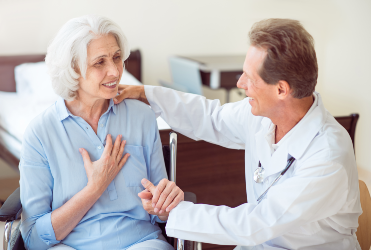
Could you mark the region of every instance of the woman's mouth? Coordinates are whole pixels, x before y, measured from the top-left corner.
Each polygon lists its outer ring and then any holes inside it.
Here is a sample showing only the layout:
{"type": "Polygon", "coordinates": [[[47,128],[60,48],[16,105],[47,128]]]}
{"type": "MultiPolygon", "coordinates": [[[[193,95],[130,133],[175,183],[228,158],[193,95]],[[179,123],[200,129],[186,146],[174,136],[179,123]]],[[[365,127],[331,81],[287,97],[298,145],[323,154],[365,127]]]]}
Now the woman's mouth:
{"type": "Polygon", "coordinates": [[[250,103],[254,101],[254,98],[248,97],[249,99],[249,103],[252,104],[250,103]]]}
{"type": "Polygon", "coordinates": [[[102,85],[108,88],[112,88],[110,89],[116,88],[117,82],[118,81],[116,81],[112,82],[103,84],[102,85]]]}

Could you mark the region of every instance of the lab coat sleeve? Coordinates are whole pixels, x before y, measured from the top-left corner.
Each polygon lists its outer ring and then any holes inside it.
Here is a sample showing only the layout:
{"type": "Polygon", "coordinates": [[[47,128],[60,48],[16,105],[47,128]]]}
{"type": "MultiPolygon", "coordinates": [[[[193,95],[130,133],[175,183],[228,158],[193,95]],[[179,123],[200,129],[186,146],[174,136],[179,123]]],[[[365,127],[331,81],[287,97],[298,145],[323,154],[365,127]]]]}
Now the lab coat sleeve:
{"type": "Polygon", "coordinates": [[[157,116],[161,116],[169,125],[172,129],[182,134],[195,140],[203,140],[229,148],[238,149],[244,149],[247,135],[246,130],[246,120],[251,107],[246,100],[235,103],[226,104],[221,106],[219,100],[208,100],[203,96],[176,91],[168,88],[152,86],[144,86],[147,99],[157,116]]]}
{"type": "Polygon", "coordinates": [[[302,230],[302,227],[336,214],[342,207],[346,200],[348,192],[348,178],[345,170],[338,162],[314,160],[302,165],[292,177],[279,182],[270,189],[265,198],[258,205],[256,201],[233,208],[225,206],[215,206],[182,202],[170,212],[166,230],[168,236],[184,239],[216,244],[252,246],[260,244],[291,231],[296,232],[302,230]]]}

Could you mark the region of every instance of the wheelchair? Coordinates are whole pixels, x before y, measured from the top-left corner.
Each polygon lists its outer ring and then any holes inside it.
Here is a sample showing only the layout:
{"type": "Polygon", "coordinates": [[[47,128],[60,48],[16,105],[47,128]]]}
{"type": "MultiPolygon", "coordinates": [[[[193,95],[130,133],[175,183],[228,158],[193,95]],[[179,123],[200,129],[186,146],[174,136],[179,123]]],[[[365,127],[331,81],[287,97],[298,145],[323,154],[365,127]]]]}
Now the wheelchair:
{"type": "MultiPolygon", "coordinates": [[[[21,223],[20,222],[12,234],[12,226],[14,221],[20,219],[22,211],[22,205],[20,199],[20,188],[17,188],[7,199],[0,209],[0,221],[5,221],[5,227],[3,241],[3,250],[25,250],[23,239],[21,235],[19,227],[21,223]]],[[[163,146],[163,153],[166,170],[170,180],[176,182],[176,161],[177,139],[177,134],[174,132],[170,132],[170,144],[163,146]]],[[[159,225],[165,238],[177,250],[202,250],[202,246],[200,242],[196,242],[179,239],[175,239],[166,235],[165,227],[167,223],[159,223],[159,225]]],[[[197,202],[196,195],[190,192],[185,192],[185,201],[197,202]]]]}

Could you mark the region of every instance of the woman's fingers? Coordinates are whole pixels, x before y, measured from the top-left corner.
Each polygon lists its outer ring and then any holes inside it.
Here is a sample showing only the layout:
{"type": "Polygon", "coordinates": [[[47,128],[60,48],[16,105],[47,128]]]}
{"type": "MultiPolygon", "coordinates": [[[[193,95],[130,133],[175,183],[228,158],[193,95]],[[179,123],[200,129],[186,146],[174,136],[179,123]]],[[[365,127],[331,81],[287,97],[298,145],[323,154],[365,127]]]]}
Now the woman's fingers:
{"type": "Polygon", "coordinates": [[[120,148],[116,158],[117,163],[118,161],[119,163],[121,159],[125,148],[126,142],[126,140],[123,140],[120,145],[120,148]]]}
{"type": "Polygon", "coordinates": [[[121,140],[122,136],[120,135],[119,134],[116,138],[115,142],[113,147],[111,156],[116,160],[117,158],[118,153],[120,149],[121,144],[121,140]]]}
{"type": "Polygon", "coordinates": [[[169,195],[172,191],[172,190],[176,188],[176,186],[174,182],[168,181],[166,187],[162,192],[159,199],[156,203],[154,211],[157,212],[159,212],[161,209],[165,201],[169,195]]]}
{"type": "Polygon", "coordinates": [[[111,155],[112,149],[112,137],[109,133],[106,138],[106,145],[103,152],[103,155],[111,155]]]}
{"type": "Polygon", "coordinates": [[[130,155],[129,153],[126,153],[123,158],[122,158],[118,164],[118,168],[120,171],[122,167],[123,167],[127,160],[130,155]]]}
{"type": "Polygon", "coordinates": [[[157,186],[153,194],[153,197],[152,202],[153,202],[152,206],[154,207],[156,206],[161,194],[166,187],[168,182],[170,182],[166,179],[162,179],[157,186]]]}
{"type": "Polygon", "coordinates": [[[173,209],[182,201],[184,201],[184,193],[183,191],[181,192],[176,196],[171,204],[167,207],[165,211],[168,212],[169,212],[173,209]]]}
{"type": "Polygon", "coordinates": [[[80,148],[79,151],[82,156],[85,168],[86,168],[86,165],[93,163],[91,162],[90,157],[88,153],[84,148],[80,148]]]}
{"type": "Polygon", "coordinates": [[[146,190],[141,191],[143,192],[138,193],[138,196],[142,199],[147,200],[151,200],[153,196],[152,193],[145,189],[146,190]]]}

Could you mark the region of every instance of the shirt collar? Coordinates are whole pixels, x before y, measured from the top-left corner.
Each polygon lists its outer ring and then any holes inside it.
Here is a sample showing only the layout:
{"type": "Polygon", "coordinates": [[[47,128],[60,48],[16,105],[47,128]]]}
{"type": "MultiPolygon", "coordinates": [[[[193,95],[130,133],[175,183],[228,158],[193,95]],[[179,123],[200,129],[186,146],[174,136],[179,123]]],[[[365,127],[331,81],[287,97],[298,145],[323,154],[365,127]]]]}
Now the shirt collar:
{"type": "MultiPolygon", "coordinates": [[[[57,114],[58,114],[60,121],[62,121],[72,114],[70,112],[67,108],[65,104],[65,100],[61,97],[59,97],[56,103],[57,114]]],[[[108,113],[112,108],[112,112],[116,115],[117,111],[117,105],[114,104],[113,99],[110,99],[109,106],[107,110],[104,114],[108,113]]]]}

